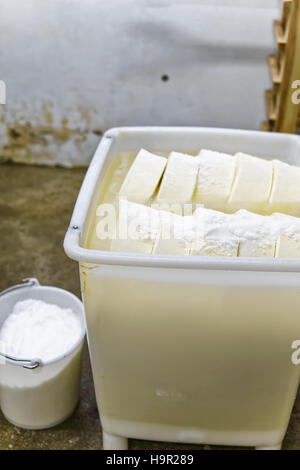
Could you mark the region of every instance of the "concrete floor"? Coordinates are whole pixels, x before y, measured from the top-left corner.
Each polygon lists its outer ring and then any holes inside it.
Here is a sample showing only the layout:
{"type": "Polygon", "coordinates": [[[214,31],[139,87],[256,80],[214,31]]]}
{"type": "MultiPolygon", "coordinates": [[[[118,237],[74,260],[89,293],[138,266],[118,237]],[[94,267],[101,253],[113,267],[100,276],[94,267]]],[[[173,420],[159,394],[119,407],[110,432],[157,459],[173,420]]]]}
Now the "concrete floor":
{"type": "MultiPolygon", "coordinates": [[[[62,245],[64,236],[85,171],[81,169],[70,170],[58,168],[48,168],[13,165],[0,165],[0,290],[18,283],[25,277],[37,277],[41,284],[55,285],[71,291],[80,297],[78,272],[76,263],[66,257],[62,245]]],[[[101,431],[94,393],[88,353],[86,347],[84,357],[82,388],[80,404],[71,418],[63,424],[52,429],[43,431],[27,431],[18,429],[7,422],[0,412],[0,450],[13,449],[101,449],[101,431]]],[[[300,393],[298,396],[284,444],[284,449],[300,449],[300,393]]],[[[130,440],[130,449],[183,449],[210,449],[216,447],[208,446],[177,445],[173,444],[130,440]]]]}

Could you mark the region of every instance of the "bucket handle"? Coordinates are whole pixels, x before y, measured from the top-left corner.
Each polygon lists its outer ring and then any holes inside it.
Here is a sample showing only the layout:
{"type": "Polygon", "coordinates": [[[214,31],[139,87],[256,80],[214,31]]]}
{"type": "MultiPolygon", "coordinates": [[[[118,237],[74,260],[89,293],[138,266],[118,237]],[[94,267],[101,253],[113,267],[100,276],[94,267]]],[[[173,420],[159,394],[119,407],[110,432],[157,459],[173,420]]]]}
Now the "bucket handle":
{"type": "Polygon", "coordinates": [[[35,278],[26,278],[22,280],[22,284],[15,285],[4,290],[0,292],[0,297],[10,292],[20,288],[27,287],[36,287],[40,286],[40,285],[39,281],[35,278]]]}
{"type": "MultiPolygon", "coordinates": [[[[0,352],[0,356],[10,361],[16,363],[14,364],[19,365],[26,369],[33,370],[37,368],[42,364],[41,360],[37,359],[19,359],[9,355],[0,352]]],[[[35,278],[26,278],[22,280],[22,284],[15,285],[4,290],[0,292],[0,297],[8,293],[20,288],[29,287],[36,287],[40,286],[40,285],[39,281],[35,278]]]]}
{"type": "Polygon", "coordinates": [[[41,361],[38,359],[29,360],[25,359],[19,359],[9,355],[4,354],[0,352],[0,356],[7,360],[8,360],[15,363],[17,365],[19,365],[26,369],[33,370],[37,368],[41,365],[41,361]]]}

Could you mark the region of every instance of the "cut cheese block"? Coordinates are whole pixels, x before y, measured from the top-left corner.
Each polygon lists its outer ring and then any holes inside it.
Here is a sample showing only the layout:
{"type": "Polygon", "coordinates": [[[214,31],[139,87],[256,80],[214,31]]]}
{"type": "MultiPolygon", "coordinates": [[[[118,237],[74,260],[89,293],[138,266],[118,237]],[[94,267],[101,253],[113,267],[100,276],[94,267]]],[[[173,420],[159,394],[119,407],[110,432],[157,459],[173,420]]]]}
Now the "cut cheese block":
{"type": "Polygon", "coordinates": [[[270,205],[272,211],[284,212],[293,215],[300,215],[300,167],[289,165],[278,160],[273,160],[274,172],[273,185],[270,197],[270,205]]]}
{"type": "Polygon", "coordinates": [[[229,209],[242,208],[254,211],[266,211],[268,204],[272,183],[273,173],[273,167],[272,162],[242,153],[237,153],[237,170],[230,197],[228,201],[229,209]]]}
{"type": "Polygon", "coordinates": [[[194,238],[194,232],[195,220],[193,216],[182,216],[169,212],[154,209],[150,207],[125,200],[120,200],[119,205],[119,216],[118,223],[117,238],[111,241],[111,251],[126,251],[143,253],[151,253],[153,248],[155,253],[176,254],[188,254],[190,245],[194,238]]]}
{"type": "Polygon", "coordinates": [[[238,257],[274,257],[275,251],[275,246],[279,228],[278,223],[272,216],[265,216],[253,213],[246,210],[238,210],[232,217],[231,229],[233,233],[239,240],[239,250],[238,257]]]}
{"type": "Polygon", "coordinates": [[[112,240],[110,250],[116,252],[125,252],[140,253],[151,254],[154,246],[154,241],[150,239],[140,239],[136,240],[128,239],[125,240],[117,238],[112,240]]]}
{"type": "Polygon", "coordinates": [[[190,245],[183,240],[184,239],[171,238],[165,239],[161,237],[158,237],[154,246],[153,253],[154,254],[162,254],[169,255],[167,254],[178,255],[189,255],[190,249],[190,245]]]}
{"type": "Polygon", "coordinates": [[[163,238],[174,238],[181,239],[187,243],[191,243],[195,237],[195,218],[192,216],[182,216],[175,214],[169,213],[165,211],[159,211],[160,229],[163,238]]]}
{"type": "Polygon", "coordinates": [[[208,238],[196,241],[192,243],[190,254],[197,256],[215,256],[236,257],[238,254],[238,244],[237,240],[227,239],[221,239],[219,238],[215,239],[208,238]]]}
{"type": "Polygon", "coordinates": [[[192,216],[182,216],[125,200],[120,200],[117,236],[111,240],[111,251],[126,252],[181,255],[241,257],[289,257],[295,258],[300,257],[300,219],[285,214],[275,213],[270,216],[259,215],[242,209],[234,214],[228,214],[205,208],[197,208],[192,216]]]}
{"type": "Polygon", "coordinates": [[[161,228],[161,224],[159,215],[159,211],[157,211],[148,206],[136,203],[131,202],[126,200],[120,200],[119,209],[119,218],[121,227],[126,225],[127,230],[130,238],[150,238],[155,240],[160,232],[161,228]]]}
{"type": "Polygon", "coordinates": [[[158,202],[178,203],[182,204],[191,202],[196,184],[198,169],[198,163],[196,157],[176,152],[172,152],[169,157],[166,169],[158,192],[157,199],[158,202]]]}
{"type": "Polygon", "coordinates": [[[139,151],[139,152],[128,172],[123,183],[119,193],[119,197],[125,197],[131,201],[142,203],[146,203],[153,196],[156,189],[157,188],[167,163],[167,159],[163,157],[153,154],[143,149],[139,151]]]}
{"type": "Polygon", "coordinates": [[[236,157],[223,153],[202,149],[197,158],[199,167],[195,197],[195,201],[203,203],[207,207],[218,210],[222,210],[226,207],[226,203],[231,191],[235,172],[236,162],[236,157]]]}
{"type": "Polygon", "coordinates": [[[147,206],[120,199],[119,208],[118,227],[116,237],[111,242],[111,250],[119,252],[151,253],[156,239],[160,230],[159,219],[156,211],[147,206]]]}
{"type": "Polygon", "coordinates": [[[203,208],[197,208],[194,214],[195,218],[195,239],[191,246],[190,254],[198,256],[237,256],[238,252],[238,239],[233,236],[231,232],[232,215],[222,213],[214,210],[203,208]]]}
{"type": "Polygon", "coordinates": [[[240,241],[239,246],[238,257],[269,257],[273,258],[275,255],[275,247],[276,243],[275,240],[271,240],[245,239],[240,241]]]}
{"type": "Polygon", "coordinates": [[[300,239],[298,238],[294,238],[285,234],[281,234],[278,239],[276,245],[276,252],[275,256],[278,258],[300,258],[300,239]]]}
{"type": "Polygon", "coordinates": [[[283,233],[287,235],[292,237],[296,236],[296,238],[300,238],[300,218],[285,214],[281,213],[273,213],[271,217],[270,217],[278,227],[278,234],[283,233]]]}
{"type": "Polygon", "coordinates": [[[222,212],[204,208],[197,208],[194,213],[195,221],[195,226],[196,236],[199,240],[206,239],[229,239],[233,237],[232,230],[233,216],[222,212]]]}
{"type": "Polygon", "coordinates": [[[271,216],[277,224],[279,228],[278,233],[275,256],[278,257],[296,258],[300,257],[300,220],[299,218],[280,213],[275,213],[271,216]]]}
{"type": "Polygon", "coordinates": [[[156,241],[153,251],[154,254],[166,254],[189,255],[191,244],[195,238],[195,218],[192,216],[181,216],[163,211],[159,211],[160,225],[160,234],[156,241]]]}

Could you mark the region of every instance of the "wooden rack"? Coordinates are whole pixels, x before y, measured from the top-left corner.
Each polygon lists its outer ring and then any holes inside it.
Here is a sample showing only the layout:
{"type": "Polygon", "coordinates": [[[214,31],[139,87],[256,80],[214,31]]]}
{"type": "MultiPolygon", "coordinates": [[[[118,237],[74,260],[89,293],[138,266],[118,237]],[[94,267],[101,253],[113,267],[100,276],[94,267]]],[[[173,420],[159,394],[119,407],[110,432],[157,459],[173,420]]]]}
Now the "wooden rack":
{"type": "MultiPolygon", "coordinates": [[[[266,100],[268,120],[262,124],[262,130],[269,131],[295,133],[300,126],[300,105],[292,102],[292,95],[298,90],[292,87],[295,81],[300,79],[300,0],[282,0],[282,19],[275,21],[276,54],[269,57],[269,64],[273,86],[271,90],[266,90],[266,100]]],[[[300,97],[299,92],[296,96],[300,97]]]]}

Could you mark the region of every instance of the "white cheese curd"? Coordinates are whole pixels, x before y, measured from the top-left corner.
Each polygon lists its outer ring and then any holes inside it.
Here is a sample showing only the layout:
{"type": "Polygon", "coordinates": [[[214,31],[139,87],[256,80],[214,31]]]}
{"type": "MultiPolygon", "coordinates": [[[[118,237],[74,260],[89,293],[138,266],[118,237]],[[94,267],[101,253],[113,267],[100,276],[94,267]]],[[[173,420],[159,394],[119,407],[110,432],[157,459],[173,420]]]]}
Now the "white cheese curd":
{"type": "Polygon", "coordinates": [[[117,237],[111,241],[111,250],[120,252],[153,253],[162,254],[169,242],[170,246],[165,254],[179,254],[180,246],[183,250],[182,254],[188,254],[188,247],[194,238],[195,220],[193,216],[181,216],[177,214],[163,210],[159,210],[140,204],[135,203],[125,200],[120,200],[119,207],[119,213],[117,237]]]}
{"type": "Polygon", "coordinates": [[[119,193],[120,197],[125,197],[132,201],[143,203],[147,202],[153,195],[158,185],[165,168],[167,162],[166,158],[156,155],[141,148],[135,160],[131,166],[126,176],[119,193]]]}
{"type": "Polygon", "coordinates": [[[120,204],[120,226],[124,233],[118,238],[111,241],[111,251],[142,253],[207,256],[271,257],[286,257],[291,255],[294,245],[294,257],[299,257],[300,231],[300,219],[282,214],[274,214],[270,216],[261,215],[244,210],[240,210],[233,214],[229,214],[201,207],[196,209],[192,216],[184,216],[123,200],[120,204]]]}
{"type": "Polygon", "coordinates": [[[197,158],[190,155],[184,154],[177,152],[171,152],[163,178],[158,192],[157,199],[158,202],[180,203],[182,204],[191,202],[192,200],[196,184],[198,171],[198,163],[197,158]]]}
{"type": "Polygon", "coordinates": [[[239,239],[231,232],[231,224],[232,216],[228,214],[205,208],[197,208],[194,214],[196,222],[196,237],[192,245],[190,254],[198,256],[238,256],[239,239]]]}
{"type": "Polygon", "coordinates": [[[230,197],[227,205],[232,209],[238,209],[242,208],[254,211],[265,211],[267,208],[272,185],[273,171],[273,167],[272,162],[246,154],[240,152],[236,154],[237,162],[237,170],[230,197]]]}
{"type": "MultiPolygon", "coordinates": [[[[300,169],[276,160],[270,161],[240,152],[233,155],[202,149],[196,157],[178,152],[171,152],[165,168],[160,163],[162,178],[155,185],[155,198],[148,199],[147,205],[121,199],[119,210],[119,231],[117,237],[111,240],[111,251],[156,254],[192,255],[205,256],[275,257],[299,256],[300,232],[300,219],[284,214],[272,214],[272,208],[285,208],[288,212],[297,211],[298,200],[300,208],[300,169]]],[[[132,200],[139,198],[143,187],[141,176],[148,172],[151,181],[157,168],[156,158],[162,158],[141,150],[126,177],[122,187],[126,186],[125,182],[129,179],[133,189],[132,200]],[[147,163],[142,172],[134,170],[144,158],[147,163]],[[138,195],[135,199],[134,192],[138,195]]],[[[121,191],[119,195],[128,194],[121,191]]]]}
{"type": "Polygon", "coordinates": [[[237,240],[233,239],[206,238],[204,239],[200,239],[195,241],[192,245],[190,254],[196,256],[214,256],[237,257],[238,255],[238,250],[239,244],[237,240]]]}
{"type": "Polygon", "coordinates": [[[265,216],[253,213],[246,210],[241,210],[233,214],[227,214],[203,208],[198,208],[195,212],[197,237],[190,254],[195,255],[209,255],[228,256],[251,257],[274,257],[276,252],[276,257],[292,257],[292,252],[294,253],[293,257],[299,257],[300,233],[300,219],[282,214],[274,214],[270,216],[265,216]]]}
{"type": "Polygon", "coordinates": [[[153,254],[172,255],[188,255],[190,249],[189,244],[185,243],[184,240],[175,238],[165,239],[160,236],[159,236],[156,241],[154,246],[153,253],[153,254]]]}
{"type": "Polygon", "coordinates": [[[249,212],[246,210],[240,210],[233,215],[232,220],[231,230],[239,240],[239,257],[274,257],[276,241],[280,232],[280,227],[277,221],[270,216],[265,216],[249,212]]]}
{"type": "MultiPolygon", "coordinates": [[[[99,202],[98,209],[104,204],[110,204],[114,210],[123,198],[133,203],[144,204],[157,210],[184,216],[191,215],[197,206],[201,205],[207,209],[233,214],[240,210],[247,210],[257,214],[270,215],[275,212],[296,216],[300,216],[300,168],[277,160],[267,160],[240,152],[233,155],[206,149],[202,149],[197,156],[172,151],[167,159],[142,149],[138,152],[123,152],[116,157],[114,164],[110,167],[99,202]]],[[[107,233],[106,226],[97,210],[91,228],[87,244],[92,249],[111,250],[119,252],[160,253],[166,246],[160,234],[161,222],[157,224],[155,232],[149,237],[145,232],[145,236],[136,240],[116,238],[111,232],[107,233]]],[[[266,236],[251,238],[243,237],[239,246],[239,256],[273,256],[275,247],[273,239],[267,232],[266,236]],[[260,246],[256,243],[261,237],[260,246]]],[[[183,250],[186,255],[190,250],[177,243],[173,243],[171,251],[178,254],[183,250]]],[[[267,219],[260,223],[257,218],[255,223],[266,225],[267,219]]],[[[163,226],[172,226],[172,222],[163,224],[163,226]]]]}
{"type": "Polygon", "coordinates": [[[280,227],[280,234],[277,240],[276,246],[275,257],[286,258],[300,258],[300,220],[299,218],[278,213],[271,215],[280,227]]]}
{"type": "Polygon", "coordinates": [[[275,159],[273,162],[274,169],[273,184],[269,202],[270,204],[270,210],[278,212],[284,212],[293,215],[300,215],[300,168],[275,159]]]}
{"type": "Polygon", "coordinates": [[[271,217],[275,224],[279,227],[280,233],[285,234],[286,236],[300,240],[300,218],[280,213],[274,213],[271,217]]]}
{"type": "Polygon", "coordinates": [[[213,239],[226,239],[234,237],[231,226],[232,224],[232,215],[210,209],[202,208],[197,208],[194,213],[197,235],[196,233],[198,239],[204,238],[213,239]]]}
{"type": "Polygon", "coordinates": [[[226,207],[226,203],[230,195],[234,177],[236,164],[236,156],[204,149],[200,151],[198,158],[196,157],[199,167],[195,197],[195,201],[203,203],[206,207],[218,210],[222,210],[226,207]]]}
{"type": "Polygon", "coordinates": [[[159,231],[159,222],[156,211],[147,206],[122,199],[119,202],[118,224],[116,232],[116,236],[112,239],[110,249],[116,252],[127,252],[144,253],[148,254],[152,253],[154,242],[158,235],[159,231]]]}
{"type": "Polygon", "coordinates": [[[157,237],[153,251],[154,254],[190,255],[190,248],[192,243],[195,238],[195,218],[192,216],[182,216],[164,211],[159,211],[160,227],[159,236],[157,237]]]}
{"type": "Polygon", "coordinates": [[[76,344],[81,335],[82,329],[79,318],[70,308],[64,309],[54,304],[46,303],[40,300],[28,299],[16,303],[11,313],[4,322],[0,331],[0,342],[5,345],[6,354],[19,358],[32,359],[37,358],[43,361],[50,361],[65,353],[76,344]]]}
{"type": "Polygon", "coordinates": [[[282,258],[300,258],[300,240],[296,238],[287,235],[283,233],[284,234],[281,234],[277,241],[276,246],[275,257],[282,258]]]}

